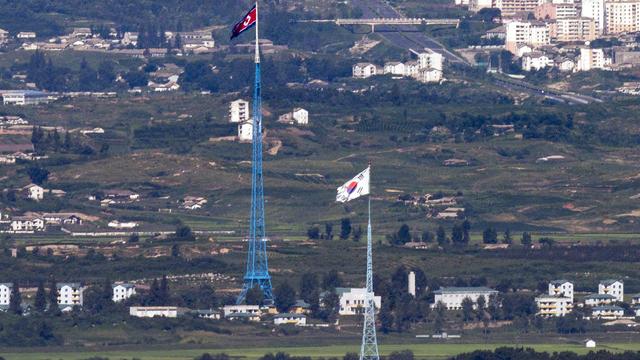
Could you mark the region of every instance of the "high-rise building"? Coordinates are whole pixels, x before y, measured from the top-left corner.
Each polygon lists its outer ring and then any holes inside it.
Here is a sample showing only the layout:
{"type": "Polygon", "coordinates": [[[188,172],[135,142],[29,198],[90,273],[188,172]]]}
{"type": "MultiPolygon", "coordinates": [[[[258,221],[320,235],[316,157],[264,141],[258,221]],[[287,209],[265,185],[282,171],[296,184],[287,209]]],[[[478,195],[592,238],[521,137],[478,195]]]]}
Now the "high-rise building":
{"type": "Polygon", "coordinates": [[[534,48],[537,47],[550,44],[550,30],[548,25],[542,22],[534,21],[513,21],[505,24],[506,32],[505,45],[507,50],[515,54],[519,45],[528,45],[534,48]]]}
{"type": "Polygon", "coordinates": [[[552,26],[552,38],[559,42],[593,41],[597,38],[595,22],[593,19],[581,17],[582,18],[573,18],[557,19],[555,23],[552,26]]]}
{"type": "Polygon", "coordinates": [[[604,30],[604,12],[605,14],[604,4],[605,0],[583,0],[582,3],[581,16],[593,19],[595,23],[596,34],[602,34],[604,30]]]}
{"type": "Polygon", "coordinates": [[[607,34],[616,34],[640,31],[640,1],[636,0],[627,1],[606,1],[604,4],[604,32],[607,34]]]}
{"type": "Polygon", "coordinates": [[[541,0],[496,0],[495,7],[499,8],[503,17],[510,17],[514,16],[519,13],[525,13],[534,12],[535,8],[544,2],[541,0]]]}
{"type": "Polygon", "coordinates": [[[249,111],[249,102],[242,99],[238,99],[231,102],[229,110],[229,121],[232,123],[239,123],[246,122],[250,118],[249,111]]]}

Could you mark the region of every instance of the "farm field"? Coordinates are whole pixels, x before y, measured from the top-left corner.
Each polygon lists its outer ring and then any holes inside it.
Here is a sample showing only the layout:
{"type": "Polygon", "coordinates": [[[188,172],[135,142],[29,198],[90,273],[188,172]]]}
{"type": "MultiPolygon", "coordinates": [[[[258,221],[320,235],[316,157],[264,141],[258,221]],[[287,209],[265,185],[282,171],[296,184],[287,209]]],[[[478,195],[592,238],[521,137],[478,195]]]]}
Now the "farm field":
{"type": "MultiPolygon", "coordinates": [[[[285,352],[293,356],[309,356],[315,359],[333,357],[341,358],[346,352],[358,352],[360,348],[356,345],[351,346],[343,345],[335,345],[319,347],[272,347],[197,349],[173,350],[130,350],[95,352],[88,351],[58,352],[40,352],[0,353],[6,360],[50,360],[54,359],[67,360],[82,360],[95,356],[106,357],[111,359],[172,360],[191,360],[204,353],[225,353],[231,356],[249,360],[255,360],[267,353],[285,352]]],[[[434,360],[444,359],[462,353],[477,350],[492,350],[499,347],[515,345],[503,343],[501,344],[414,344],[380,345],[381,355],[387,355],[393,351],[409,350],[413,351],[416,359],[434,360]]],[[[569,351],[584,355],[590,351],[581,344],[525,344],[524,347],[530,347],[540,352],[554,352],[569,351]]],[[[607,343],[598,345],[598,350],[607,350],[613,352],[640,351],[640,343],[607,343]]]]}

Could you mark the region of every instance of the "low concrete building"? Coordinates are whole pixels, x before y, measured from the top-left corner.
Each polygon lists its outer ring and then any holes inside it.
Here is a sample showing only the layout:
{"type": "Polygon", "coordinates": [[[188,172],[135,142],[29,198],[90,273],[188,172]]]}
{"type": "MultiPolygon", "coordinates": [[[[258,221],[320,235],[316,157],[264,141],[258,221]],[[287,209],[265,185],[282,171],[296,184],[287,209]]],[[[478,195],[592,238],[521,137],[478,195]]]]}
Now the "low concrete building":
{"type": "Polygon", "coordinates": [[[223,307],[223,313],[226,318],[229,315],[242,313],[247,314],[256,314],[259,316],[261,313],[260,306],[256,305],[227,305],[223,307]]]}
{"type": "Polygon", "coordinates": [[[584,305],[589,306],[596,306],[609,305],[615,302],[616,302],[616,297],[612,295],[608,294],[591,294],[584,298],[584,305]]]}
{"type": "Polygon", "coordinates": [[[31,90],[0,90],[0,96],[2,97],[4,105],[36,105],[50,102],[50,96],[46,93],[41,91],[31,90]]]}
{"type": "Polygon", "coordinates": [[[592,309],[592,317],[600,319],[616,319],[624,316],[624,310],[622,307],[610,305],[603,306],[597,306],[592,309]]]}
{"type": "Polygon", "coordinates": [[[284,313],[274,316],[274,325],[285,325],[306,326],[306,316],[301,314],[291,313],[284,313]]]}
{"type": "Polygon", "coordinates": [[[176,306],[133,306],[129,308],[130,316],[136,317],[149,318],[161,317],[170,318],[177,318],[185,313],[184,309],[182,309],[176,306]]]}
{"type": "Polygon", "coordinates": [[[241,142],[252,142],[253,138],[253,121],[254,120],[250,119],[249,120],[238,125],[238,140],[241,142]]]}
{"type": "Polygon", "coordinates": [[[434,291],[434,302],[431,307],[435,307],[439,303],[443,303],[447,310],[457,310],[462,309],[462,302],[468,297],[474,304],[474,309],[476,306],[478,298],[483,297],[485,301],[488,305],[490,296],[498,294],[498,291],[487,287],[442,287],[438,290],[434,291]]]}

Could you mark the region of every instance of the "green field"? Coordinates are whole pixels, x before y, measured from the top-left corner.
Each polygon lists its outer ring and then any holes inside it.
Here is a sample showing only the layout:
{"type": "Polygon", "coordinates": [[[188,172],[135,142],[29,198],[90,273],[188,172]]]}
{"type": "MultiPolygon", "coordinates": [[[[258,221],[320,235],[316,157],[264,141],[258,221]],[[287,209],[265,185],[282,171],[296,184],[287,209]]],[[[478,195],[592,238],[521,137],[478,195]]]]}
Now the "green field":
{"type": "MultiPolygon", "coordinates": [[[[309,347],[274,347],[203,349],[167,350],[131,350],[96,352],[87,351],[47,352],[0,353],[7,360],[51,360],[55,359],[72,360],[81,360],[96,356],[107,357],[111,359],[128,359],[133,358],[143,360],[171,359],[176,360],[190,360],[206,352],[213,354],[223,352],[229,355],[250,360],[256,359],[267,353],[285,352],[295,356],[308,356],[315,358],[341,357],[348,352],[359,352],[359,346],[337,346],[309,347]]],[[[396,345],[380,345],[381,355],[387,355],[392,352],[408,349],[414,352],[417,359],[444,359],[457,354],[479,350],[490,350],[505,346],[515,346],[511,344],[428,344],[396,345]]],[[[527,344],[522,346],[533,348],[537,351],[554,352],[569,351],[584,355],[590,351],[581,344],[527,344]]],[[[597,346],[597,350],[606,350],[614,352],[633,351],[640,351],[640,343],[608,343],[597,346]]]]}

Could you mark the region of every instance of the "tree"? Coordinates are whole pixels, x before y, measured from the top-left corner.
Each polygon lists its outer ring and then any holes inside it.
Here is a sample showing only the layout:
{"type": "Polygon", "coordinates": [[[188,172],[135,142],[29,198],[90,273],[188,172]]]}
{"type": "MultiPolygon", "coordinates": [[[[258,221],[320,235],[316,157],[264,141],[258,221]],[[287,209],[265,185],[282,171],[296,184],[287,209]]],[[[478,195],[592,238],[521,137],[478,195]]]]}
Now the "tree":
{"type": "Polygon", "coordinates": [[[434,237],[433,233],[427,230],[424,230],[422,233],[421,237],[421,241],[425,243],[429,243],[433,242],[434,238],[434,237]]]}
{"type": "Polygon", "coordinates": [[[486,305],[486,300],[484,296],[479,296],[476,302],[476,316],[478,320],[482,320],[484,317],[484,313],[486,305]]]}
{"type": "Polygon", "coordinates": [[[473,314],[474,316],[473,309],[474,304],[473,301],[468,297],[466,297],[462,300],[461,307],[462,305],[463,321],[467,322],[473,319],[473,314]]]}
{"type": "Polygon", "coordinates": [[[128,243],[138,243],[140,239],[138,233],[133,233],[129,236],[128,241],[128,243]]]}
{"type": "Polygon", "coordinates": [[[42,185],[48,179],[49,171],[44,168],[34,166],[27,168],[27,174],[29,175],[31,182],[35,184],[42,185]]]}
{"type": "Polygon", "coordinates": [[[359,226],[352,232],[352,238],[354,242],[359,242],[362,236],[363,232],[362,226],[361,225],[357,225],[359,226]]]}
{"type": "Polygon", "coordinates": [[[17,283],[14,280],[9,303],[9,312],[15,314],[19,315],[22,314],[22,309],[21,305],[22,303],[20,291],[18,281],[17,283]]]}
{"type": "Polygon", "coordinates": [[[446,313],[446,307],[444,303],[440,301],[436,304],[435,313],[435,321],[434,325],[436,330],[436,332],[441,332],[444,330],[444,326],[446,313]]]}
{"type": "Polygon", "coordinates": [[[180,249],[178,244],[173,244],[171,248],[171,256],[174,257],[180,257],[180,249]]]}
{"type": "Polygon", "coordinates": [[[344,355],[342,360],[359,360],[359,353],[349,352],[344,355]]]}
{"type": "Polygon", "coordinates": [[[49,292],[48,296],[49,304],[49,311],[51,312],[55,312],[58,308],[58,295],[57,286],[56,282],[52,280],[50,284],[49,292]]]}
{"type": "Polygon", "coordinates": [[[300,297],[305,301],[311,303],[317,292],[319,284],[317,275],[314,273],[307,272],[302,275],[300,285],[300,297]]]}
{"type": "Polygon", "coordinates": [[[131,72],[127,72],[124,76],[125,81],[127,82],[130,88],[147,86],[148,82],[148,75],[142,71],[129,71],[131,72]]]}
{"type": "Polygon", "coordinates": [[[467,220],[466,220],[462,223],[463,233],[463,243],[465,244],[469,244],[470,242],[470,237],[471,223],[467,220]]]}
{"type": "Polygon", "coordinates": [[[175,236],[176,240],[181,241],[195,241],[195,236],[194,236],[190,227],[186,225],[182,224],[179,224],[176,229],[175,236]]]}
{"type": "Polygon", "coordinates": [[[497,233],[494,229],[489,227],[490,228],[486,228],[483,232],[483,243],[488,244],[495,244],[498,242],[497,237],[497,233]]]}
{"type": "Polygon", "coordinates": [[[408,225],[403,223],[396,234],[394,243],[398,245],[402,245],[407,243],[411,241],[412,237],[410,229],[408,225]]]}
{"type": "Polygon", "coordinates": [[[437,241],[440,246],[444,246],[447,245],[448,241],[446,235],[446,233],[444,227],[441,225],[440,225],[437,230],[436,235],[437,241]]]}
{"type": "Polygon", "coordinates": [[[464,232],[462,226],[458,224],[455,224],[452,229],[451,239],[453,244],[456,245],[466,245],[464,242],[464,232]]]}
{"type": "Polygon", "coordinates": [[[159,292],[159,304],[162,305],[168,305],[170,301],[170,292],[168,282],[166,275],[163,275],[163,276],[160,283],[159,292]]]}
{"type": "Polygon", "coordinates": [[[391,308],[389,302],[385,301],[380,311],[380,330],[385,334],[389,332],[393,329],[394,320],[394,316],[391,308]]]}
{"type": "Polygon", "coordinates": [[[41,280],[38,284],[34,302],[34,307],[36,311],[41,313],[45,311],[47,302],[44,284],[41,280]]]}
{"type": "Polygon", "coordinates": [[[330,223],[325,223],[325,239],[330,240],[334,239],[333,238],[333,225],[330,223]]]}
{"type": "Polygon", "coordinates": [[[512,240],[511,234],[509,229],[506,229],[503,236],[503,243],[506,244],[512,244],[513,242],[513,238],[512,240]]]}
{"type": "Polygon", "coordinates": [[[342,279],[337,271],[338,270],[333,269],[328,272],[328,273],[324,274],[322,282],[323,288],[323,289],[327,290],[331,290],[341,286],[342,284],[342,279]]]}
{"type": "Polygon", "coordinates": [[[290,285],[286,281],[276,288],[274,295],[275,297],[275,304],[279,312],[286,312],[295,304],[296,298],[295,290],[290,285]]]}
{"type": "Polygon", "coordinates": [[[255,285],[255,286],[248,290],[245,297],[245,301],[247,305],[261,305],[264,301],[264,295],[262,290],[259,285],[255,285]]]}
{"type": "Polygon", "coordinates": [[[531,247],[532,242],[532,238],[530,233],[526,232],[523,232],[522,235],[521,239],[521,243],[523,246],[528,248],[531,247]]]}
{"type": "Polygon", "coordinates": [[[350,234],[352,230],[351,221],[349,218],[345,218],[341,219],[341,224],[340,239],[344,240],[348,239],[350,234]]]}
{"type": "Polygon", "coordinates": [[[309,239],[314,240],[319,239],[320,237],[320,231],[319,227],[314,225],[307,230],[307,235],[309,239]]]}

